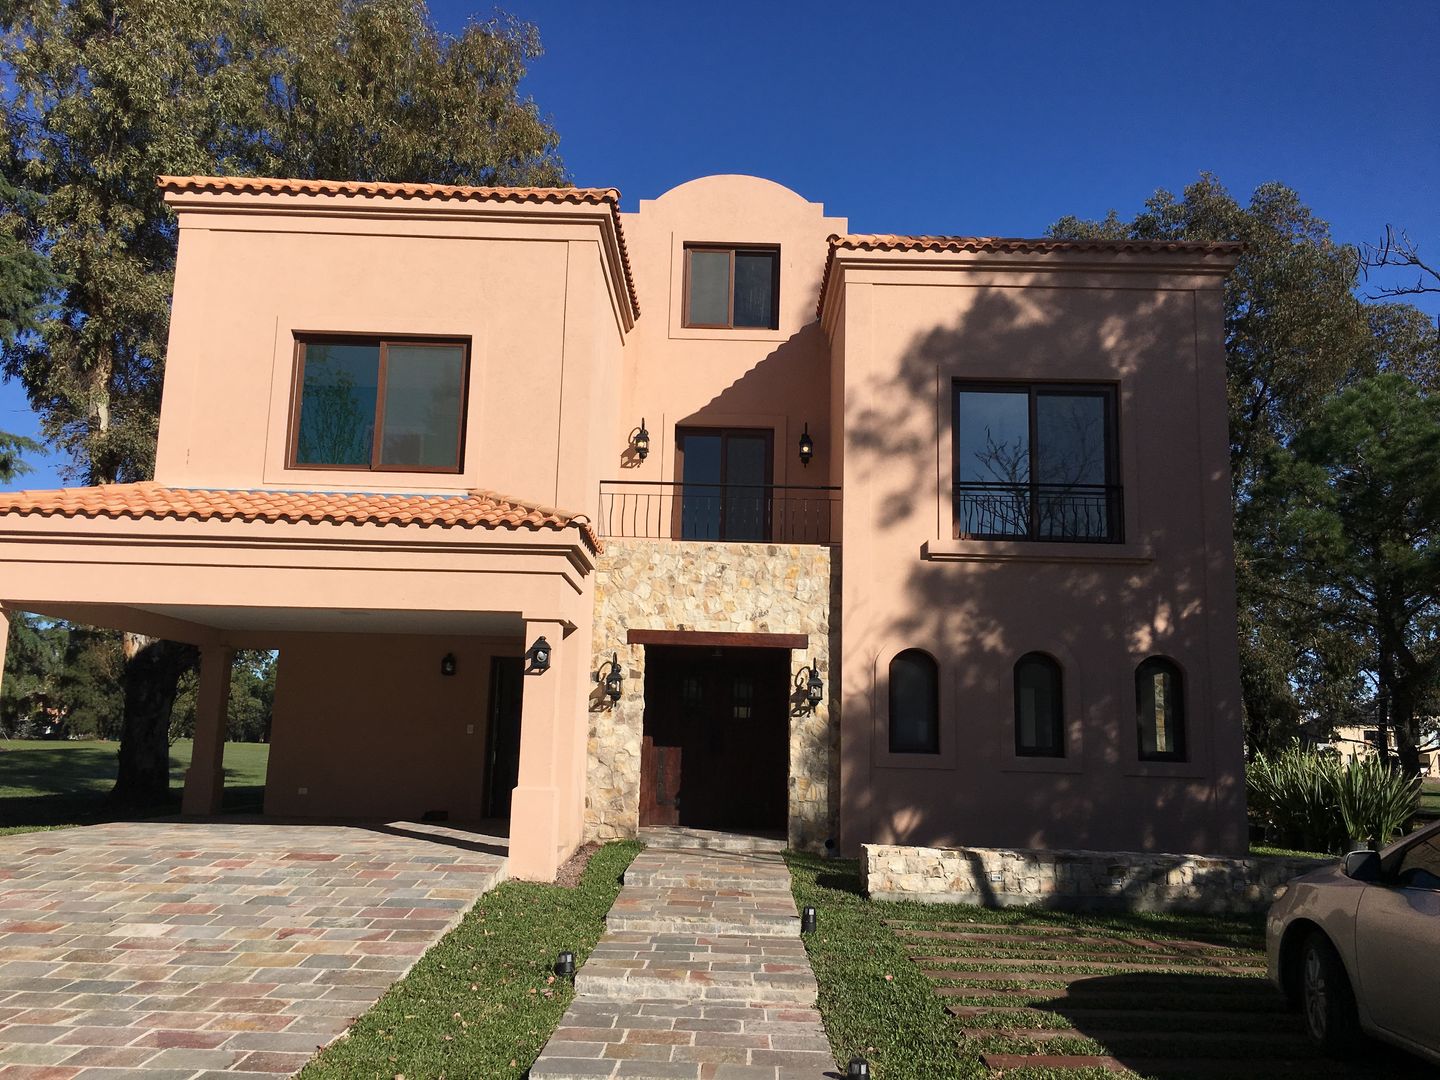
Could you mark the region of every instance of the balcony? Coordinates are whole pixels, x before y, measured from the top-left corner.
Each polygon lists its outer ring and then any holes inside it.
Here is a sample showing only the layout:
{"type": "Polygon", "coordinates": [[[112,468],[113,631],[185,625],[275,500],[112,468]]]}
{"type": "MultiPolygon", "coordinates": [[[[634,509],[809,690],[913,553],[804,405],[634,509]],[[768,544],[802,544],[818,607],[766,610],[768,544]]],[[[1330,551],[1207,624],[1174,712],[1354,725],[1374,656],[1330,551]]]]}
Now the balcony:
{"type": "Polygon", "coordinates": [[[837,486],[692,484],[664,482],[614,480],[601,482],[599,518],[596,525],[603,537],[723,542],[763,542],[828,545],[840,543],[840,490],[837,486]]]}
{"type": "Polygon", "coordinates": [[[1117,485],[995,483],[965,482],[954,486],[954,520],[957,539],[968,539],[1122,544],[1123,540],[1123,490],[1117,485]]]}

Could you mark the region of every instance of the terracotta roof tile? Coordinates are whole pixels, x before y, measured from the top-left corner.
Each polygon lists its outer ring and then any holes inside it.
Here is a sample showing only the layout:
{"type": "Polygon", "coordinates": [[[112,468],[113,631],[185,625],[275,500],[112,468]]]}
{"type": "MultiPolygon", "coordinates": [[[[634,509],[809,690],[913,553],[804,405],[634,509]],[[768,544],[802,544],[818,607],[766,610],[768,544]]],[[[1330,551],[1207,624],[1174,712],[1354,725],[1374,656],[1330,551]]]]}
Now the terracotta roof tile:
{"type": "Polygon", "coordinates": [[[548,530],[561,531],[574,526],[591,552],[598,552],[601,546],[588,518],[481,490],[459,495],[418,495],[268,490],[222,490],[169,487],[150,482],[36,491],[0,492],[0,515],[60,517],[242,521],[272,523],[415,525],[423,527],[548,530]]]}
{"type": "Polygon", "coordinates": [[[823,312],[824,298],[837,250],[877,251],[1030,254],[1055,253],[1219,254],[1239,252],[1243,245],[1237,242],[1216,241],[1074,240],[1001,237],[877,234],[832,234],[828,239],[829,251],[821,282],[817,314],[823,312]]]}
{"type": "Polygon", "coordinates": [[[614,188],[539,187],[493,187],[397,182],[227,176],[189,176],[161,175],[156,179],[162,191],[184,193],[269,194],[303,194],[411,199],[559,204],[564,203],[608,206],[614,224],[633,316],[639,316],[638,298],[619,211],[620,192],[614,188]]]}

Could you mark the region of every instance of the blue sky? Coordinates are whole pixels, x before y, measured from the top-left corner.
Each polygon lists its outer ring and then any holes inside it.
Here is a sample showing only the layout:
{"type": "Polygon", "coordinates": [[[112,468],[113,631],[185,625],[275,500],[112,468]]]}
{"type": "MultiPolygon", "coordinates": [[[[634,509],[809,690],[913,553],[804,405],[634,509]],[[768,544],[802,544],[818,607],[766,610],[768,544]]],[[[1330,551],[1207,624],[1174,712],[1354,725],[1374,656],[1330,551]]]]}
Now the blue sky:
{"type": "MultiPolygon", "coordinates": [[[[1039,3],[728,2],[722,5],[665,2],[517,0],[506,8],[538,25],[547,54],[534,64],[524,88],[554,120],[574,183],[620,187],[626,209],[687,179],[719,171],[769,176],[848,218],[854,231],[1035,235],[1064,214],[1133,213],[1157,186],[1178,190],[1208,169],[1239,195],[1270,179],[1288,183],[1350,243],[1376,238],[1387,221],[1402,226],[1440,257],[1440,4],[1375,2],[1039,3]]],[[[17,386],[0,386],[0,430],[35,431],[17,386]]],[[[437,21],[449,30],[492,10],[463,0],[430,0],[437,21]]],[[[22,483],[42,487],[58,481],[54,460],[46,460],[22,483]]]]}

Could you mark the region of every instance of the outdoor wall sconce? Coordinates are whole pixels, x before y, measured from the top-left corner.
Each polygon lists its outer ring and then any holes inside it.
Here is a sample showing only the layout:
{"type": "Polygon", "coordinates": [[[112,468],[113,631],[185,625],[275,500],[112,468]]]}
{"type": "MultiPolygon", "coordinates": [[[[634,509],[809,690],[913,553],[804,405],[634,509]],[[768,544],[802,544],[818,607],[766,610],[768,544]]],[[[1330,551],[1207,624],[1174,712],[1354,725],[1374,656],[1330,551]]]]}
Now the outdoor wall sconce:
{"type": "Polygon", "coordinates": [[[554,968],[555,975],[563,979],[567,979],[573,982],[576,972],[575,954],[570,951],[562,951],[558,955],[554,968]]]}
{"type": "Polygon", "coordinates": [[[624,674],[618,660],[618,653],[612,652],[612,657],[608,664],[602,664],[596,675],[597,681],[603,685],[606,695],[612,703],[618,702],[622,694],[624,674]]]}
{"type": "Polygon", "coordinates": [[[650,448],[650,437],[645,424],[645,420],[642,416],[641,424],[633,438],[633,444],[637,458],[643,462],[648,456],[650,448]]]}
{"type": "Polygon", "coordinates": [[[457,666],[456,658],[453,653],[447,653],[441,661],[440,670],[441,675],[445,677],[451,677],[456,674],[457,666]]]}
{"type": "Polygon", "coordinates": [[[807,466],[813,457],[814,453],[814,441],[808,432],[808,422],[806,422],[801,436],[799,440],[799,458],[803,466],[807,466]]]}
{"type": "Polygon", "coordinates": [[[824,682],[812,662],[809,672],[806,687],[806,697],[812,711],[823,701],[824,693],[824,682]]]}
{"type": "Polygon", "coordinates": [[[529,651],[529,658],[531,662],[531,669],[536,672],[545,672],[551,667],[551,647],[546,638],[542,635],[536,641],[529,651]]]}
{"type": "Polygon", "coordinates": [[[812,933],[816,930],[817,924],[817,909],[813,906],[805,906],[802,912],[801,921],[801,930],[802,934],[812,933]]]}
{"type": "Polygon", "coordinates": [[[866,1080],[871,1076],[868,1060],[855,1055],[848,1063],[846,1073],[847,1080],[855,1080],[855,1078],[862,1078],[866,1080]]]}

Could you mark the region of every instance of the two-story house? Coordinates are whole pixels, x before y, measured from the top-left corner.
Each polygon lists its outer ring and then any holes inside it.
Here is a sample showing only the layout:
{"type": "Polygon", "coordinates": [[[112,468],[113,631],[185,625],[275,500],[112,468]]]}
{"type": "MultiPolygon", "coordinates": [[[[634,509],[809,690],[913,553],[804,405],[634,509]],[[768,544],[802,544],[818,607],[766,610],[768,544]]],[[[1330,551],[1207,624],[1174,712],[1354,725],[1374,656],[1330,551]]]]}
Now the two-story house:
{"type": "Polygon", "coordinates": [[[154,483],[0,494],[0,604],[195,643],[203,650],[195,753],[184,791],[186,813],[219,808],[228,663],[236,647],[279,650],[265,813],[306,818],[509,820],[511,873],[546,880],[582,840],[630,835],[646,823],[785,832],[795,847],[853,853],[863,841],[1240,853],[1246,844],[1224,378],[1222,284],[1235,256],[1226,244],[1099,242],[847,234],[847,223],[769,180],[719,175],[687,183],[622,215],[614,190],[522,189],[196,177],[162,179],[181,236],[154,483]]]}

